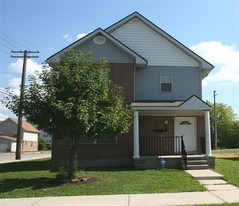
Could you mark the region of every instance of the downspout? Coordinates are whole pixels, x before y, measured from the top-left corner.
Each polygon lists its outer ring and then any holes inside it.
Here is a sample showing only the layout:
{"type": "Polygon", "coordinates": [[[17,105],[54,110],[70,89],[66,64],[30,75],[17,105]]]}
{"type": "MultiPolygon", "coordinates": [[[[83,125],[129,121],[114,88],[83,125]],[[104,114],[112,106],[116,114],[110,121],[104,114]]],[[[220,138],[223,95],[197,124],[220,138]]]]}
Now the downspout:
{"type": "Polygon", "coordinates": [[[202,80],[203,82],[202,73],[202,64],[200,61],[199,66],[199,72],[200,70],[199,79],[200,77],[199,82],[200,82],[199,89],[200,98],[202,99],[202,80]]]}
{"type": "Polygon", "coordinates": [[[134,66],[134,71],[133,84],[133,102],[135,102],[135,96],[136,90],[135,92],[136,85],[135,87],[136,73],[136,63],[134,66]]]}

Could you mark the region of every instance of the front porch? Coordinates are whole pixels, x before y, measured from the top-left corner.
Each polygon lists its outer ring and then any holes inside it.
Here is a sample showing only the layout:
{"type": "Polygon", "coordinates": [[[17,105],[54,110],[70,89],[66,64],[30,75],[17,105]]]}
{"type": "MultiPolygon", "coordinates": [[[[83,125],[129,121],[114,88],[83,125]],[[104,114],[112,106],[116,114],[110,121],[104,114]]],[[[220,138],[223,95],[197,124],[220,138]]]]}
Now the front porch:
{"type": "Polygon", "coordinates": [[[211,151],[210,122],[209,112],[210,108],[208,105],[196,96],[193,96],[186,101],[176,102],[136,102],[131,104],[134,114],[134,153],[135,167],[144,168],[151,168],[160,167],[160,160],[165,158],[167,163],[166,167],[180,168],[182,164],[183,156],[182,154],[193,155],[202,155],[209,159],[212,156],[211,151]],[[187,152],[183,151],[184,146],[187,152]]]}

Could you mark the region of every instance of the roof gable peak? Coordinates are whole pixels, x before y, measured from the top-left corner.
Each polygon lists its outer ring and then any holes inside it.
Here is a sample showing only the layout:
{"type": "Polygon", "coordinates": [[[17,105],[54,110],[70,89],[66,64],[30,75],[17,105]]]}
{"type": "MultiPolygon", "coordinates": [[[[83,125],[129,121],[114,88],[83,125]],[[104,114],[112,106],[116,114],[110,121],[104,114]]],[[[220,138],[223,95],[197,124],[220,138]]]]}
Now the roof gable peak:
{"type": "Polygon", "coordinates": [[[113,32],[125,24],[135,19],[136,18],[143,22],[144,24],[153,30],[160,35],[173,44],[185,53],[190,56],[202,65],[202,69],[205,69],[205,77],[214,67],[214,66],[197,54],[191,50],[183,44],[166,32],[160,28],[152,22],[146,18],[141,14],[138,12],[136,11],[122,19],[104,30],[108,33],[112,33],[113,32]]]}
{"type": "Polygon", "coordinates": [[[127,53],[134,57],[136,60],[136,64],[139,66],[143,66],[144,68],[147,64],[147,60],[128,47],[118,40],[116,39],[104,30],[102,28],[98,28],[93,31],[80,39],[74,42],[68,46],[64,48],[47,59],[47,61],[55,61],[55,59],[54,58],[62,52],[68,49],[72,49],[73,48],[77,45],[79,45],[84,42],[93,37],[99,34],[103,36],[107,39],[109,40],[119,47],[127,53]]]}

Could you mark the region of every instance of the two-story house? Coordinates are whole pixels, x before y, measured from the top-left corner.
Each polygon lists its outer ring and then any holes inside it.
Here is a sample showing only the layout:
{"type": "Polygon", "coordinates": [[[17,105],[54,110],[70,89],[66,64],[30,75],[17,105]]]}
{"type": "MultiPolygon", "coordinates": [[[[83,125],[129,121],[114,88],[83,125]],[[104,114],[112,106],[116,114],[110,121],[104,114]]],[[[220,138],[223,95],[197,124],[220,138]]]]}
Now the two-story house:
{"type": "MultiPolygon", "coordinates": [[[[114,82],[123,87],[123,93],[126,103],[129,104],[134,112],[134,117],[131,129],[128,133],[119,135],[115,141],[109,142],[100,141],[98,142],[86,142],[81,144],[79,150],[79,164],[82,166],[124,166],[151,167],[160,166],[160,158],[166,159],[167,167],[179,167],[182,149],[182,137],[189,155],[199,155],[203,154],[209,160],[213,159],[211,156],[211,144],[209,114],[210,106],[202,100],[202,81],[209,73],[213,69],[213,65],[195,53],[147,19],[137,12],[135,12],[105,29],[99,28],[50,57],[47,61],[60,61],[60,53],[68,49],[74,49],[93,53],[94,60],[104,57],[108,60],[111,71],[111,77],[114,82]]],[[[55,140],[54,138],[53,143],[52,154],[53,162],[58,163],[67,161],[67,146],[63,140],[55,140]]],[[[212,167],[213,162],[209,161],[212,167]]]]}
{"type": "MultiPolygon", "coordinates": [[[[16,142],[17,132],[18,120],[14,118],[8,118],[6,119],[0,123],[0,151],[9,151],[13,152],[16,151],[16,142]]],[[[23,121],[22,124],[22,133],[21,150],[24,151],[38,151],[38,140],[39,130],[34,127],[34,126],[27,122],[23,121]]]]}

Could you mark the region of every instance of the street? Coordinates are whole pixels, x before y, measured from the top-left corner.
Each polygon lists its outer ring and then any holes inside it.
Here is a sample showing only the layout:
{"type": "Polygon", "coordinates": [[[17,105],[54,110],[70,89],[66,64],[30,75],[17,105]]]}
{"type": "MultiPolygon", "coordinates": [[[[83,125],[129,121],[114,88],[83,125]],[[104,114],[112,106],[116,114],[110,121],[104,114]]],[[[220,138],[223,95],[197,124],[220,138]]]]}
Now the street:
{"type": "Polygon", "coordinates": [[[15,153],[0,153],[0,164],[4,163],[13,162],[17,162],[27,160],[31,160],[35,159],[46,158],[51,157],[51,151],[40,151],[38,152],[23,152],[21,158],[21,160],[15,160],[15,153]]]}

